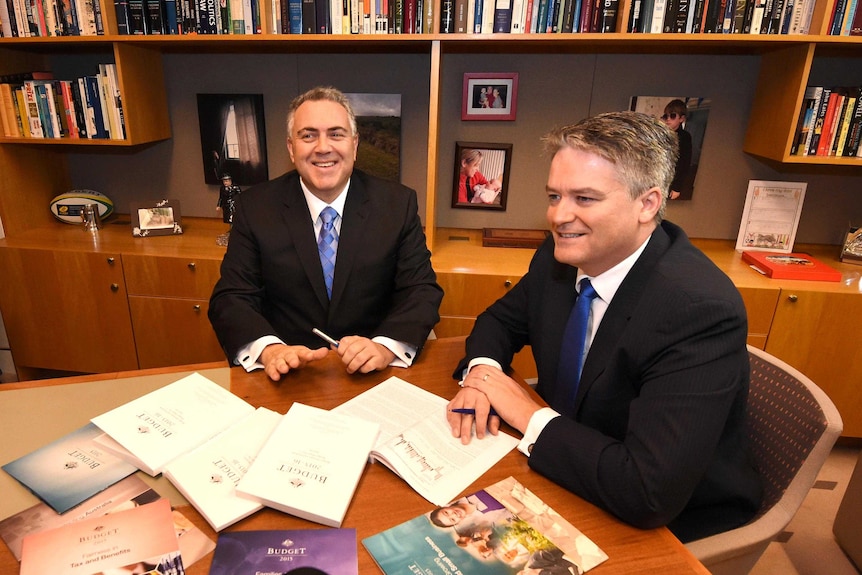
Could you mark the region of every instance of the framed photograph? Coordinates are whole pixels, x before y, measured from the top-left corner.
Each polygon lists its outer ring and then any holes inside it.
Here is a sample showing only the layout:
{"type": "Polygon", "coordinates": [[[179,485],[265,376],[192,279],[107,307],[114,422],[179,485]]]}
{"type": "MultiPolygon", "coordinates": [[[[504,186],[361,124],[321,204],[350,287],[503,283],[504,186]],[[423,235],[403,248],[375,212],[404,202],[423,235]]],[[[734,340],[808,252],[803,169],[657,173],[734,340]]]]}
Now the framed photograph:
{"type": "Polygon", "coordinates": [[[452,208],[487,209],[505,211],[507,199],[512,150],[512,144],[465,142],[456,142],[454,169],[452,203],[452,208]]]}
{"type": "Polygon", "coordinates": [[[355,167],[373,175],[392,181],[400,182],[401,126],[401,94],[365,93],[346,93],[345,95],[353,108],[356,118],[359,135],[359,147],[355,167]]]}
{"type": "Polygon", "coordinates": [[[518,73],[465,73],[463,83],[462,120],[493,120],[514,121],[516,117],[516,112],[518,81],[518,73]]]}
{"type": "Polygon", "coordinates": [[[703,96],[632,96],[630,102],[630,110],[646,113],[660,119],[678,134],[680,145],[680,156],[676,167],[669,200],[691,200],[695,187],[695,180],[700,162],[704,138],[711,106],[711,99],[703,96]]]}
{"type": "Polygon", "coordinates": [[[263,94],[197,94],[199,124],[205,183],[212,185],[221,185],[223,175],[230,175],[234,185],[248,186],[267,181],[268,173],[263,94]]]}
{"type": "Polygon", "coordinates": [[[133,203],[131,207],[131,214],[132,235],[138,237],[143,237],[165,235],[178,235],[183,233],[179,200],[174,200],[164,199],[146,203],[133,203]]]}

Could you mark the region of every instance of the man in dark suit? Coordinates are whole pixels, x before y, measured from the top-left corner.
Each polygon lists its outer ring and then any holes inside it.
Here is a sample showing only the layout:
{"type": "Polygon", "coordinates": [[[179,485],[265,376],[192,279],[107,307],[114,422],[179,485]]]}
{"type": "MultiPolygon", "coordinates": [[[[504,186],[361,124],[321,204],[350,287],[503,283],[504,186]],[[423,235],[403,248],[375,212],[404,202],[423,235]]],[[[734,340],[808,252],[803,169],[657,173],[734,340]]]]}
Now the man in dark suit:
{"type": "Polygon", "coordinates": [[[548,218],[552,235],[536,253],[523,280],[480,315],[466,344],[466,355],[454,373],[464,384],[448,408],[475,408],[475,415],[447,414],[454,435],[469,443],[474,424],[478,438],[498,431],[501,418],[525,435],[518,449],[528,456],[530,467],[630,524],[643,528],[666,525],[684,542],[739,526],[753,517],[762,497],[758,476],[749,463],[745,426],[749,374],[746,315],[741,297],[729,279],[691,243],[680,228],[662,220],[677,155],[676,136],[658,120],[632,111],[600,115],[550,133],[544,140],[552,157],[547,186],[548,218]],[[537,392],[551,407],[538,406],[507,373],[514,352],[529,343],[538,364],[537,392]],[[598,295],[587,308],[585,362],[570,364],[579,351],[566,334],[578,297],[588,298],[591,292],[598,295]]]}
{"type": "Polygon", "coordinates": [[[325,356],[329,352],[312,329],[318,328],[339,342],[333,346],[350,373],[375,371],[391,365],[411,366],[436,322],[443,291],[436,282],[419,217],[415,192],[399,184],[379,179],[353,169],[359,140],[355,116],[347,98],[335,88],[315,88],[293,99],[288,114],[288,149],[296,170],[244,192],[237,203],[228,248],[210,301],[209,318],[229,360],[250,370],[263,367],[272,380],[325,356]]]}

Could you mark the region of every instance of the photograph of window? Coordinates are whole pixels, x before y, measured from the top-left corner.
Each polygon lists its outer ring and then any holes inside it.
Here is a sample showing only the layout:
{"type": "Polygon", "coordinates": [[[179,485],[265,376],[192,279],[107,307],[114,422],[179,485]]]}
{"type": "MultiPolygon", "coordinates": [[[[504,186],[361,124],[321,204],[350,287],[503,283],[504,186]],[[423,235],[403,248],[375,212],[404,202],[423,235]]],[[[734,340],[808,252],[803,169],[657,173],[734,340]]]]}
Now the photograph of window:
{"type": "Polygon", "coordinates": [[[204,173],[206,184],[220,185],[224,174],[229,174],[234,184],[246,186],[268,181],[268,174],[263,100],[262,94],[198,94],[197,99],[204,173]]]}

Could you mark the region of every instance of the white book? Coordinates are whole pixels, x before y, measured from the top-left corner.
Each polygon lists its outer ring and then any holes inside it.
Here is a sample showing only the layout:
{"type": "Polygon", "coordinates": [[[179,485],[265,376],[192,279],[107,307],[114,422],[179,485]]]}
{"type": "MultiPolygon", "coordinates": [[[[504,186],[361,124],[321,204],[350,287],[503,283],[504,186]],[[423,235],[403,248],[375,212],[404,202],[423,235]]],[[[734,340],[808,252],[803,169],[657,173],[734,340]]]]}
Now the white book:
{"type": "Polygon", "coordinates": [[[484,2],[482,16],[482,34],[488,34],[493,33],[494,21],[494,15],[496,7],[496,0],[481,0],[484,2]]]}
{"type": "Polygon", "coordinates": [[[481,440],[474,438],[467,446],[452,436],[446,417],[447,400],[394,376],[332,410],[375,422],[381,426],[380,436],[371,453],[372,460],[380,461],[407,482],[416,492],[435,505],[442,506],[448,504],[517,445],[519,440],[502,432],[495,436],[488,434],[481,440]]]}
{"type": "Polygon", "coordinates": [[[192,504],[215,530],[219,531],[250,515],[263,507],[261,503],[237,496],[235,487],[249,468],[263,445],[282,418],[281,414],[263,407],[259,408],[192,452],[176,459],[165,467],[164,474],[171,482],[192,504]]]}
{"type": "Polygon", "coordinates": [[[651,24],[650,33],[663,33],[663,25],[666,7],[666,0],[655,0],[653,6],[653,10],[651,24]]]}
{"type": "Polygon", "coordinates": [[[307,520],[333,527],[340,527],[367,461],[368,455],[378,435],[379,426],[375,423],[295,402],[279,423],[236,488],[238,494],[273,508],[307,520]]]}
{"type": "MultiPolygon", "coordinates": [[[[214,382],[196,372],[173,383],[149,393],[96,417],[91,420],[113,440],[133,456],[135,465],[152,476],[158,475],[169,462],[199,446],[235,422],[254,411],[254,407],[214,382]]],[[[98,439],[94,440],[110,450],[116,446],[98,439]]],[[[121,457],[128,456],[123,452],[114,452],[121,457]]]]}

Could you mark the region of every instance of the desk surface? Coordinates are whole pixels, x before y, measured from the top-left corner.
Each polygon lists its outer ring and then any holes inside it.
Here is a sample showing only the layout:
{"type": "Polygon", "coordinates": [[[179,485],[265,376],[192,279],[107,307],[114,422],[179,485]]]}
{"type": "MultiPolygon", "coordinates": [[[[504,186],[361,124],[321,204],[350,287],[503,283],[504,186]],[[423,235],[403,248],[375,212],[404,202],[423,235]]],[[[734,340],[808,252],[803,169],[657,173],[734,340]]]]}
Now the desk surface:
{"type": "MultiPolygon", "coordinates": [[[[188,367],[117,373],[1,385],[0,392],[0,435],[4,440],[0,450],[3,464],[85,424],[89,418],[172,381],[190,371],[188,367]]],[[[207,370],[204,375],[225,385],[227,375],[231,391],[255,406],[264,405],[283,414],[295,400],[329,410],[394,374],[446,398],[456,391],[450,372],[463,350],[463,337],[429,341],[418,363],[408,370],[393,368],[366,375],[347,375],[335,354],[273,383],[260,371],[249,374],[239,368],[207,370]]],[[[641,530],[628,526],[529,469],[526,458],[515,450],[465,491],[475,492],[511,474],[594,541],[609,555],[610,559],[590,572],[599,575],[619,573],[709,573],[667,529],[641,530]]],[[[367,466],[342,526],[356,528],[360,574],[380,573],[362,544],[360,540],[431,510],[432,505],[413,491],[407,484],[379,463],[367,466]]],[[[319,528],[323,527],[267,508],[227,529],[236,530],[319,528]]],[[[181,510],[214,541],[217,536],[202,517],[179,496],[164,478],[153,480],[139,471],[144,480],[152,481],[158,491],[183,506],[181,510]]],[[[36,499],[19,485],[3,484],[2,518],[36,503],[36,499]]],[[[11,575],[18,572],[17,562],[4,544],[0,548],[0,575],[11,575]]],[[[212,554],[187,569],[189,575],[207,575],[212,554]]],[[[191,369],[218,368],[220,364],[209,364],[191,369]]],[[[0,480],[15,482],[3,473],[0,480]]]]}

